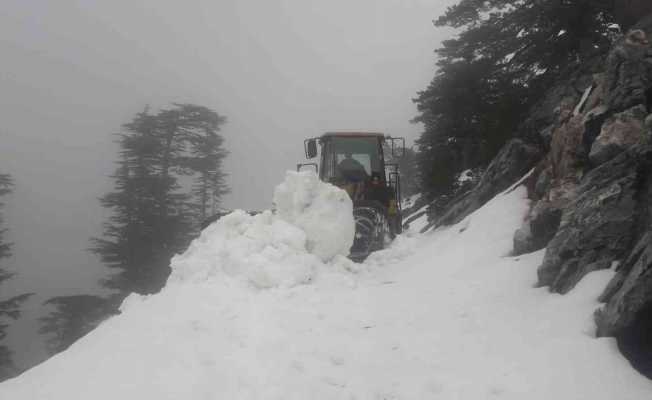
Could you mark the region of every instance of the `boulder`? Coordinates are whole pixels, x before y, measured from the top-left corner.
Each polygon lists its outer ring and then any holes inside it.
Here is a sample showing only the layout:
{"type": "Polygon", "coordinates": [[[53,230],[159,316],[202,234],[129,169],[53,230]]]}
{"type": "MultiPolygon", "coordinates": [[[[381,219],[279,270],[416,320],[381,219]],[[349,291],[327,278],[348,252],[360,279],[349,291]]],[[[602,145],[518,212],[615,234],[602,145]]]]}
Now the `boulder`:
{"type": "Polygon", "coordinates": [[[652,86],[652,54],[650,44],[646,34],[643,30],[633,30],[623,37],[607,57],[605,69],[606,88],[606,103],[609,109],[614,112],[620,112],[639,105],[648,106],[648,92],[652,86]]]}
{"type": "Polygon", "coordinates": [[[647,113],[645,106],[639,105],[620,113],[618,113],[606,119],[602,126],[599,136],[593,141],[589,155],[592,165],[599,165],[611,159],[616,156],[628,147],[645,141],[647,137],[644,123],[647,113]]]}
{"type": "Polygon", "coordinates": [[[555,235],[560,224],[562,213],[562,208],[558,205],[545,200],[536,203],[520,229],[515,233],[513,255],[518,255],[535,251],[545,248],[550,241],[555,235]]]}
{"type": "Polygon", "coordinates": [[[596,313],[596,321],[599,335],[616,336],[636,319],[636,314],[647,304],[652,306],[652,148],[648,146],[648,152],[640,154],[639,163],[637,172],[638,178],[637,185],[638,189],[637,204],[635,219],[635,231],[638,237],[636,244],[619,265],[616,274],[599,299],[607,304],[596,313]]]}
{"type": "Polygon", "coordinates": [[[548,245],[542,265],[538,268],[538,286],[549,286],[551,291],[565,293],[572,289],[581,278],[593,270],[609,268],[615,260],[623,260],[634,243],[641,205],[641,180],[648,172],[647,166],[652,158],[652,147],[645,145],[637,145],[629,148],[616,157],[589,172],[575,189],[575,194],[564,208],[559,228],[555,235],[548,245]]]}
{"type": "Polygon", "coordinates": [[[612,280],[600,299],[607,302],[602,308],[596,311],[595,316],[598,336],[617,336],[635,321],[638,312],[645,306],[652,303],[652,229],[644,235],[626,259],[620,266],[617,276],[612,280]]]}

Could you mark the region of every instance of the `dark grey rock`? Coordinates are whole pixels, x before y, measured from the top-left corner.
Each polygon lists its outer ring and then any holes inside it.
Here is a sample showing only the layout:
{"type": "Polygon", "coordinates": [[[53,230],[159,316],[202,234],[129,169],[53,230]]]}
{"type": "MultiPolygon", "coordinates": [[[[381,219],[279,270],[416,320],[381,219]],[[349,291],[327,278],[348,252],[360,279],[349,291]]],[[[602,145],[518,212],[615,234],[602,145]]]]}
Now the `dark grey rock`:
{"type": "Polygon", "coordinates": [[[550,125],[540,131],[539,134],[542,143],[545,148],[545,149],[549,149],[552,138],[553,131],[554,129],[554,125],[550,125]]]}
{"type": "Polygon", "coordinates": [[[631,147],[612,160],[589,172],[582,180],[576,191],[576,197],[564,208],[559,229],[549,244],[542,264],[538,270],[538,285],[549,286],[551,291],[565,293],[572,289],[581,278],[591,271],[610,267],[612,262],[623,259],[633,244],[640,205],[641,175],[646,173],[652,154],[651,146],[640,145],[631,147]]]}
{"type": "Polygon", "coordinates": [[[561,222],[562,210],[560,206],[546,201],[540,201],[533,209],[533,210],[530,222],[530,229],[532,233],[532,252],[546,247],[555,235],[561,222]]]}
{"type": "Polygon", "coordinates": [[[551,187],[552,175],[550,168],[545,168],[539,175],[537,178],[534,189],[535,195],[537,199],[543,198],[550,188],[551,187]]]}
{"type": "Polygon", "coordinates": [[[515,232],[513,240],[513,248],[512,255],[516,256],[528,253],[532,251],[532,234],[529,221],[525,221],[523,225],[515,232]]]}
{"type": "Polygon", "coordinates": [[[545,200],[540,200],[533,208],[521,227],[516,232],[514,236],[514,244],[513,255],[518,255],[533,252],[545,248],[556,233],[561,222],[562,210],[559,204],[554,204],[545,200]]]}
{"type": "Polygon", "coordinates": [[[644,125],[644,121],[647,115],[647,111],[644,105],[639,105],[620,113],[615,114],[605,120],[603,124],[599,135],[593,142],[589,155],[589,159],[593,165],[599,165],[611,159],[620,153],[628,147],[632,145],[641,143],[646,140],[646,133],[644,125]]]}
{"type": "Polygon", "coordinates": [[[584,151],[588,154],[595,140],[600,134],[603,124],[609,116],[607,106],[601,105],[587,112],[584,118],[584,130],[583,139],[584,151]]]}
{"type": "Polygon", "coordinates": [[[647,106],[648,101],[647,96],[648,91],[652,86],[652,52],[647,39],[641,41],[635,31],[629,32],[614,48],[607,57],[605,70],[606,78],[606,103],[611,112],[619,112],[638,105],[647,106]]]}
{"type": "Polygon", "coordinates": [[[636,198],[638,202],[635,219],[635,226],[638,238],[637,243],[618,267],[616,275],[609,284],[600,299],[607,304],[596,313],[596,321],[599,335],[616,336],[634,321],[636,314],[647,304],[652,306],[652,150],[650,150],[641,161],[638,167],[638,180],[637,185],[639,193],[636,198]]]}
{"type": "Polygon", "coordinates": [[[553,179],[558,180],[577,180],[582,174],[583,167],[586,162],[587,155],[583,146],[584,134],[584,117],[580,115],[569,118],[554,131],[549,153],[550,167],[551,165],[553,179]]]}
{"type": "Polygon", "coordinates": [[[642,237],[637,245],[623,264],[619,272],[609,285],[600,300],[608,300],[607,304],[596,312],[595,319],[598,328],[597,332],[599,336],[616,336],[624,329],[634,321],[637,312],[652,301],[652,230],[642,237]]]}

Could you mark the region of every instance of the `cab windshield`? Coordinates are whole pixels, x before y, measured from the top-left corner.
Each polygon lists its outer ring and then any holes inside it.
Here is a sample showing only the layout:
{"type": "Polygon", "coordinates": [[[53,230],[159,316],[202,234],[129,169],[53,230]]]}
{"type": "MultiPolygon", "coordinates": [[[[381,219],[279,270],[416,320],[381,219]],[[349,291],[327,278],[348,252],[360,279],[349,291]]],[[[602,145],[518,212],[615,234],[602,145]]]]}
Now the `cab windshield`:
{"type": "Polygon", "coordinates": [[[344,181],[361,181],[369,179],[374,172],[381,176],[381,164],[379,158],[382,150],[377,137],[331,137],[323,142],[322,153],[322,179],[329,182],[344,181]]]}

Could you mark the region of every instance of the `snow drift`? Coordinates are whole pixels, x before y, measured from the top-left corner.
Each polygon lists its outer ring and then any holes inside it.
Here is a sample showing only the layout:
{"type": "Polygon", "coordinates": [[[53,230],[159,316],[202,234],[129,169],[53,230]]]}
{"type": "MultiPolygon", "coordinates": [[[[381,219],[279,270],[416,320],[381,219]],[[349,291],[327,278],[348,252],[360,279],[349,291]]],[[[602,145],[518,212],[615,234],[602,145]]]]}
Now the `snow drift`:
{"type": "Polygon", "coordinates": [[[122,315],[112,318],[64,352],[16,378],[0,385],[0,399],[24,400],[125,399],[485,399],[643,399],[652,396],[652,384],[629,367],[615,348],[613,339],[595,339],[591,314],[597,306],[596,298],[613,272],[591,273],[568,297],[532,288],[543,252],[510,258],[512,237],[528,208],[523,187],[500,195],[457,225],[422,236],[409,232],[387,249],[374,254],[363,264],[354,264],[342,257],[352,238],[349,201],[339,190],[317,182],[315,175],[290,173],[275,193],[276,210],[253,217],[237,212],[209,227],[185,254],[173,258],[173,274],[163,292],[149,297],[131,296],[125,302],[122,315]]]}
{"type": "Polygon", "coordinates": [[[345,258],[353,242],[355,226],[352,214],[352,203],[346,192],[320,181],[314,172],[293,172],[289,171],[284,182],[277,187],[274,194],[275,212],[267,211],[253,217],[242,211],[236,211],[206,228],[184,254],[173,258],[171,264],[173,272],[167,285],[187,281],[202,281],[229,278],[242,279],[257,288],[288,287],[309,282],[324,263],[333,262],[349,263],[345,258]]]}

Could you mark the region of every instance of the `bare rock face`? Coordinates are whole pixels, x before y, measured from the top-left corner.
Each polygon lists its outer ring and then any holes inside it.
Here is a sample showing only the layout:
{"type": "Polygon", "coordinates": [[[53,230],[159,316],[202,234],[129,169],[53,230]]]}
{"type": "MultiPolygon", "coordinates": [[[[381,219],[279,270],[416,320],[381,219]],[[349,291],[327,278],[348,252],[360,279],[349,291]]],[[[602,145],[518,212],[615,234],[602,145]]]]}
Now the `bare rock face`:
{"type": "Polygon", "coordinates": [[[600,134],[593,143],[589,155],[589,159],[593,165],[599,165],[611,159],[630,146],[643,143],[647,140],[647,136],[644,122],[647,115],[647,111],[644,105],[639,105],[620,113],[615,114],[607,119],[602,126],[600,134]]]}
{"type": "Polygon", "coordinates": [[[639,153],[638,176],[634,233],[636,237],[635,244],[618,266],[616,275],[609,284],[600,298],[606,304],[594,314],[598,336],[613,336],[617,338],[619,348],[637,370],[652,379],[652,150],[649,146],[647,152],[639,153]]]}
{"type": "Polygon", "coordinates": [[[649,90],[652,86],[652,52],[649,39],[644,29],[638,29],[629,32],[612,50],[606,60],[606,103],[609,109],[615,112],[620,112],[639,105],[649,106],[649,90]]]}
{"type": "Polygon", "coordinates": [[[550,160],[554,179],[560,179],[569,178],[577,175],[582,163],[585,161],[585,157],[582,144],[583,144],[584,127],[582,114],[570,118],[568,121],[553,132],[550,150],[550,160]]]}
{"type": "Polygon", "coordinates": [[[652,302],[652,232],[647,232],[639,241],[637,245],[621,266],[618,276],[612,281],[601,298],[603,301],[607,300],[607,304],[596,312],[595,316],[599,336],[617,336],[636,319],[636,314],[647,304],[652,302]]]}
{"type": "Polygon", "coordinates": [[[549,244],[542,264],[538,270],[538,286],[549,286],[551,291],[565,293],[572,289],[583,276],[592,271],[611,267],[613,262],[624,259],[634,243],[641,204],[641,175],[645,175],[652,151],[648,145],[633,146],[612,160],[589,172],[582,180],[577,189],[576,197],[564,208],[559,229],[549,244]]]}
{"type": "MultiPolygon", "coordinates": [[[[528,214],[521,227],[515,234],[513,241],[514,245],[513,254],[518,255],[538,250],[546,247],[557,231],[561,220],[562,210],[576,195],[576,187],[582,177],[587,158],[584,143],[586,116],[581,111],[591,96],[593,85],[586,92],[587,96],[582,99],[568,97],[563,99],[556,111],[557,122],[551,127],[552,131],[548,154],[535,169],[529,189],[530,197],[536,201],[528,214]]],[[[591,105],[600,104],[601,98],[594,97],[591,105]]]]}
{"type": "Polygon", "coordinates": [[[533,208],[521,227],[514,235],[514,244],[513,255],[519,255],[539,250],[545,248],[550,241],[555,235],[561,221],[562,209],[559,205],[552,202],[544,201],[539,201],[533,208]]]}

